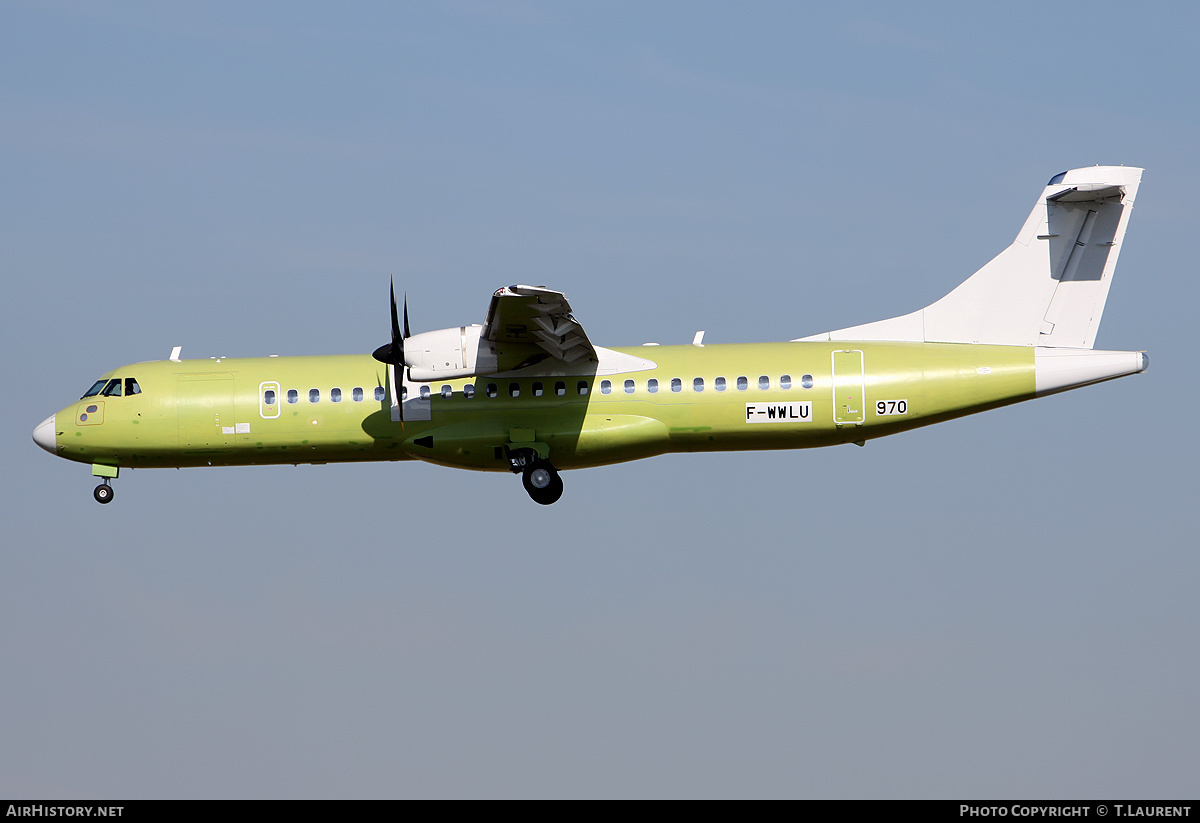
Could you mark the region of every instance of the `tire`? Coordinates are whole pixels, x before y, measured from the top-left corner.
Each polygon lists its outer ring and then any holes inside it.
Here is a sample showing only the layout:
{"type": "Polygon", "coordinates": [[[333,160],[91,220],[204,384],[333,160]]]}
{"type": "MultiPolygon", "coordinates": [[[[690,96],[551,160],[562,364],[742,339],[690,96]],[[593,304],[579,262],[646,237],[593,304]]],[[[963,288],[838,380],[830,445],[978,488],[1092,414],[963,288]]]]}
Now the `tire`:
{"type": "Polygon", "coordinates": [[[112,501],[114,496],[114,492],[111,486],[106,484],[102,484],[95,487],[93,494],[96,501],[102,504],[106,504],[112,501]]]}
{"type": "Polygon", "coordinates": [[[537,460],[526,467],[522,475],[522,480],[525,490],[534,501],[543,505],[549,505],[557,501],[563,493],[563,483],[557,471],[547,460],[537,460]]]}
{"type": "Polygon", "coordinates": [[[536,502],[543,505],[551,505],[561,498],[564,488],[563,482],[560,476],[555,472],[551,483],[547,488],[540,490],[538,495],[532,497],[536,502]]]}

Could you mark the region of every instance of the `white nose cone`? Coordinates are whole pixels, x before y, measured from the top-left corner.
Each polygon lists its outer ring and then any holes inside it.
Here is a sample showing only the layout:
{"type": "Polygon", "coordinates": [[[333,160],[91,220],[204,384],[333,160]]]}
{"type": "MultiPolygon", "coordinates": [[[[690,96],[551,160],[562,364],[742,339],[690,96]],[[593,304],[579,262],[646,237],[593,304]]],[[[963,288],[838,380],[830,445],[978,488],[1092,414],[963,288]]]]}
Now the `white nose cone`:
{"type": "Polygon", "coordinates": [[[34,429],[33,438],[36,444],[45,450],[53,454],[56,452],[56,433],[55,428],[56,416],[52,415],[41,423],[34,429]]]}

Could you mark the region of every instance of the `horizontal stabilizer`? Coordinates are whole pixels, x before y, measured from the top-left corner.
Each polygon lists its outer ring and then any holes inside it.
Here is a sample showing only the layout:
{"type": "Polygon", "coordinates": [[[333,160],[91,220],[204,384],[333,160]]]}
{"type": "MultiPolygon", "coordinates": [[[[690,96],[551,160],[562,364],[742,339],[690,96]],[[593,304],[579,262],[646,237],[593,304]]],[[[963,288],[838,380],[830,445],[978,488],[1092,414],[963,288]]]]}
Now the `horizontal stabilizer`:
{"type": "Polygon", "coordinates": [[[1116,185],[1094,184],[1086,184],[1071,188],[1047,197],[1048,201],[1064,203],[1069,202],[1098,202],[1110,198],[1123,196],[1125,192],[1124,187],[1116,185]]]}

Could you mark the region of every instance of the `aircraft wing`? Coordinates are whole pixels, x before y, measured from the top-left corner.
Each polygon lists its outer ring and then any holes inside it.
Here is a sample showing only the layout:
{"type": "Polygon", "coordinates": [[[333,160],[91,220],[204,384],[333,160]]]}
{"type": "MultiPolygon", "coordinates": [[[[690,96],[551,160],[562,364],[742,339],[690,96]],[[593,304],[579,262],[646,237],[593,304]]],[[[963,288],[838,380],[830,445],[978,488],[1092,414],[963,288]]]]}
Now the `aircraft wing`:
{"type": "MultiPolygon", "coordinates": [[[[548,356],[568,364],[599,360],[597,352],[581,325],[573,318],[569,302],[563,293],[536,286],[513,285],[498,290],[493,294],[480,337],[496,345],[503,362],[520,353],[530,352],[537,360],[548,356]]],[[[530,358],[521,356],[521,360],[528,362],[530,358]]]]}

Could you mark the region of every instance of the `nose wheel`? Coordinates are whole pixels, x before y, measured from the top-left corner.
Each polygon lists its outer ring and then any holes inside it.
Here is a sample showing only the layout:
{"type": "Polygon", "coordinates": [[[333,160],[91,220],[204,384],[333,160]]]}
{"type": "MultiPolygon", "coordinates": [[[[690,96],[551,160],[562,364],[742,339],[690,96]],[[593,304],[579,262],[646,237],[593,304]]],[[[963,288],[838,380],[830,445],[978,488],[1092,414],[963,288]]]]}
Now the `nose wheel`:
{"type": "Polygon", "coordinates": [[[106,478],[103,482],[94,489],[93,495],[96,501],[102,504],[106,504],[112,501],[114,494],[114,490],[106,478]]]}

